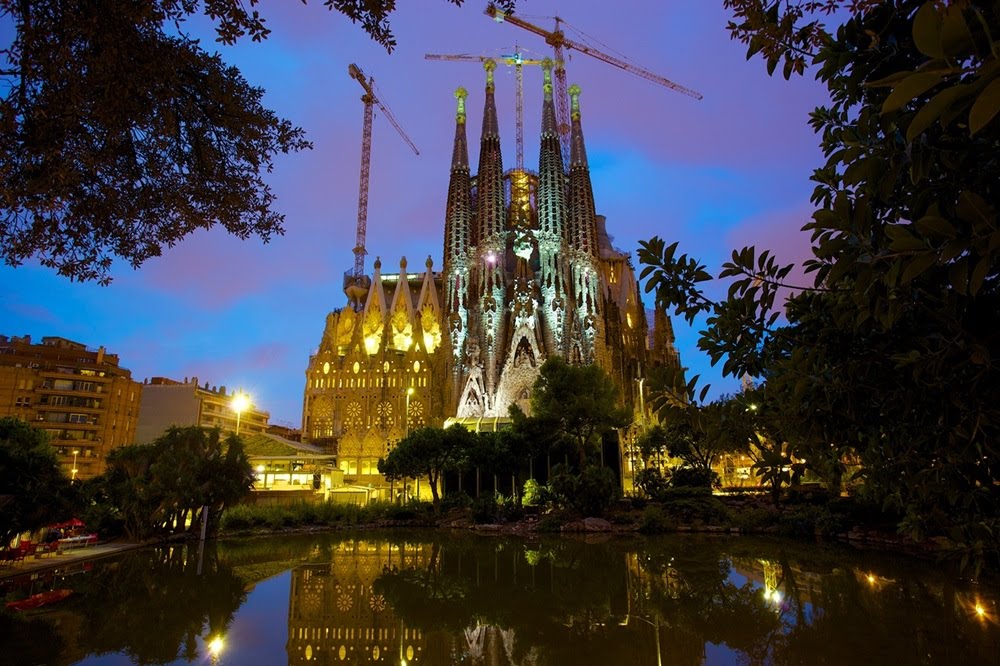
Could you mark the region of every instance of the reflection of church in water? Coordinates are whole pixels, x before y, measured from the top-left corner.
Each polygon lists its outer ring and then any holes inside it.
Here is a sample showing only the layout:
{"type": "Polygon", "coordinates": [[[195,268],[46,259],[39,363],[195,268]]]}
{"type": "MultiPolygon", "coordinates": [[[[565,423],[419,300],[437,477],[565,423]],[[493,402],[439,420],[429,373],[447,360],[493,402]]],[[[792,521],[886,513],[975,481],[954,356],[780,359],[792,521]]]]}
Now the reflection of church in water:
{"type": "Polygon", "coordinates": [[[487,64],[487,81],[477,174],[470,172],[466,130],[465,89],[457,90],[458,109],[445,221],[443,267],[435,271],[429,257],[422,271],[411,273],[404,258],[397,273],[384,273],[377,259],[372,278],[345,280],[349,306],[329,314],[317,353],[309,357],[303,408],[303,434],[308,440],[335,449],[346,476],[360,484],[382,485],[375,463],[410,428],[457,418],[473,429],[495,429],[513,403],[527,408],[540,364],[552,355],[580,364],[597,363],[617,382],[624,403],[637,411],[644,402],[639,395],[647,366],[679,364],[669,318],[658,314],[652,339],[630,256],[612,245],[604,216],[597,216],[582,128],[578,86],[570,87],[572,118],[568,167],[564,162],[555,117],[550,67],[545,67],[539,172],[503,168],[491,60],[487,64]]]}
{"type": "Polygon", "coordinates": [[[606,561],[604,574],[581,588],[574,567],[555,566],[546,557],[539,560],[522,547],[499,547],[491,557],[477,557],[477,553],[425,543],[345,540],[335,547],[329,564],[305,564],[291,570],[287,652],[289,665],[379,664],[443,666],[450,663],[471,666],[547,666],[564,663],[664,663],[699,666],[705,662],[704,642],[696,636],[659,623],[649,605],[650,591],[674,597],[690,592],[678,572],[652,574],[643,567],[644,557],[632,552],[606,561]],[[435,571],[434,581],[411,592],[406,611],[397,612],[375,582],[384,573],[435,571]],[[432,609],[457,618],[463,609],[472,620],[465,626],[422,630],[411,623],[438,625],[432,609]],[[504,627],[482,618],[505,616],[504,627]]]}
{"type": "Polygon", "coordinates": [[[430,545],[422,544],[408,549],[406,545],[389,544],[383,541],[352,541],[343,541],[334,551],[331,564],[310,564],[293,569],[289,607],[287,652],[289,664],[380,663],[421,663],[425,639],[420,631],[406,626],[395,615],[383,596],[373,591],[373,581],[386,569],[425,566],[429,558],[430,545]]]}

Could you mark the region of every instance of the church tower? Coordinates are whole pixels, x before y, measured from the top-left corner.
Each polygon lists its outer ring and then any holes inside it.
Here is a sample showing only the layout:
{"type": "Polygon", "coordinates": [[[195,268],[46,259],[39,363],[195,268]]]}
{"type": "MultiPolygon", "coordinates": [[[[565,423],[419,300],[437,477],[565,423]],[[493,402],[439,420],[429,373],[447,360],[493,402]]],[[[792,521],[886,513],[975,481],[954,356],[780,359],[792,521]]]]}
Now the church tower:
{"type": "Polygon", "coordinates": [[[309,358],[303,404],[303,437],[336,454],[338,467],[358,486],[376,488],[384,500],[390,488],[377,472],[377,462],[412,428],[459,419],[472,429],[501,427],[514,403],[530,414],[531,395],[542,362],[557,355],[574,364],[598,364],[616,381],[624,406],[642,411],[643,380],[649,365],[679,365],[668,314],[655,313],[655,334],[651,336],[630,254],[613,247],[606,218],[597,214],[582,125],[579,86],[570,87],[571,147],[568,165],[563,158],[556,118],[551,61],[543,61],[542,104],[538,173],[518,165],[504,172],[495,93],[494,61],[485,61],[485,93],[477,173],[471,173],[467,129],[467,91],[456,89],[455,131],[445,206],[442,269],[437,273],[429,256],[422,272],[410,273],[404,257],[396,273],[382,273],[382,261],[374,261],[374,274],[349,295],[351,306],[330,313],[317,352],[309,358]]]}

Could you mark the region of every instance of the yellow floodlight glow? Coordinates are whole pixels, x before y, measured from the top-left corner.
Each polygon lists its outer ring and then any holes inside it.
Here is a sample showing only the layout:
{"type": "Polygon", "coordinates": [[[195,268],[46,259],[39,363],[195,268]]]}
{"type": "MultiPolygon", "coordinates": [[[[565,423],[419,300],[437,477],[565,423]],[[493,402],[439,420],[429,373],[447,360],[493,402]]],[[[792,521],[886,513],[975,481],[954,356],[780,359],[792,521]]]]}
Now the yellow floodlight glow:
{"type": "Polygon", "coordinates": [[[975,612],[978,617],[983,618],[986,616],[986,610],[981,604],[977,603],[975,606],[975,612]]]}
{"type": "Polygon", "coordinates": [[[224,639],[220,636],[216,636],[210,640],[207,646],[209,652],[213,657],[217,657],[223,651],[224,647],[224,639]]]}
{"type": "Polygon", "coordinates": [[[241,413],[250,407],[250,399],[249,395],[241,391],[233,395],[231,404],[233,411],[237,413],[241,413]]]}

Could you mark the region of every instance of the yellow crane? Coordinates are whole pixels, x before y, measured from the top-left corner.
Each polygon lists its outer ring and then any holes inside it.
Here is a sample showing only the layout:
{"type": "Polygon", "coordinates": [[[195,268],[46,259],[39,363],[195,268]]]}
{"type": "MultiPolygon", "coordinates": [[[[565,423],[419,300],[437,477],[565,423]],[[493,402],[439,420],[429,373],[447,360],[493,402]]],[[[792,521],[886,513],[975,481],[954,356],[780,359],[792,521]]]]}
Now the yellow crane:
{"type": "Polygon", "coordinates": [[[368,200],[372,135],[373,107],[377,105],[385,117],[415,154],[419,156],[419,150],[401,127],[385,103],[377,97],[374,79],[366,76],[358,66],[352,63],[348,68],[349,75],[359,83],[365,92],[360,99],[364,104],[363,130],[356,242],[354,250],[355,259],[353,272],[345,275],[345,288],[350,299],[356,303],[361,291],[355,293],[350,290],[356,288],[362,291],[366,288],[364,272],[368,200]]]}
{"type": "Polygon", "coordinates": [[[547,44],[553,47],[554,53],[556,85],[555,83],[557,121],[565,163],[567,159],[569,139],[569,112],[565,68],[561,65],[565,62],[564,49],[574,50],[590,56],[685,95],[701,100],[703,96],[697,92],[638,66],[594,48],[577,42],[567,38],[560,25],[567,23],[559,17],[554,17],[555,29],[550,31],[519,18],[490,4],[484,12],[498,23],[509,23],[544,38],[547,44]]]}

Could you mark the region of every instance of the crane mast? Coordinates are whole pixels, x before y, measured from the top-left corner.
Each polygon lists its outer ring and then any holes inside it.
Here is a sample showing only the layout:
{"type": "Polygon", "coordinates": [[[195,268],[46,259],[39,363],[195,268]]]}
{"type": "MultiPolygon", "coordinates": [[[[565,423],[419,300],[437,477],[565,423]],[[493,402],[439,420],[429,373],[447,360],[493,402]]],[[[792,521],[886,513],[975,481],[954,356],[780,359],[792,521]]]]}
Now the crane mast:
{"type": "Polygon", "coordinates": [[[523,65],[541,65],[543,60],[524,59],[519,49],[516,45],[514,53],[502,55],[496,58],[483,55],[461,54],[425,54],[425,60],[468,62],[484,62],[488,60],[500,61],[509,66],[515,67],[516,83],[516,167],[519,172],[524,170],[523,98],[523,65]]]}
{"type": "MultiPolygon", "coordinates": [[[[370,173],[373,116],[374,106],[378,106],[386,118],[416,155],[420,152],[403,130],[389,109],[376,95],[374,79],[366,76],[358,66],[352,63],[348,68],[349,75],[359,83],[364,91],[361,100],[364,106],[361,159],[356,242],[354,249],[354,264],[351,283],[359,287],[364,280],[364,266],[365,262],[368,200],[370,173]]],[[[345,288],[350,286],[345,284],[345,288]]]]}

